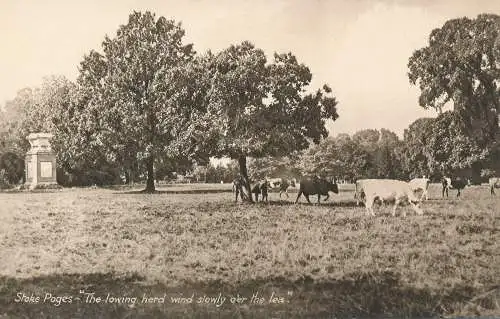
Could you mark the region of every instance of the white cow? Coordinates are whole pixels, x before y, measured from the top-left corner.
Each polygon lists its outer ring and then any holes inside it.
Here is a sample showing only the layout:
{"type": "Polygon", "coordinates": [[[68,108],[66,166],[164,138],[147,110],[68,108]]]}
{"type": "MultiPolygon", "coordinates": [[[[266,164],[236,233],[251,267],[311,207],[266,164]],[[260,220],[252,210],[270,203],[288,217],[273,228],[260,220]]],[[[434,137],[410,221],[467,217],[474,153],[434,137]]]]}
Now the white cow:
{"type": "Polygon", "coordinates": [[[500,177],[493,177],[489,179],[489,183],[491,195],[493,195],[495,194],[494,189],[496,188],[500,188],[500,177]]]}
{"type": "MultiPolygon", "coordinates": [[[[395,204],[392,212],[392,216],[395,216],[397,206],[403,201],[408,200],[415,212],[420,215],[423,215],[423,211],[419,206],[420,199],[416,197],[409,183],[403,181],[386,179],[379,179],[373,180],[363,180],[362,186],[366,201],[366,211],[373,216],[375,216],[373,209],[373,203],[377,198],[383,201],[395,200],[395,204]]],[[[406,216],[406,212],[403,212],[403,216],[406,216]]]]}
{"type": "Polygon", "coordinates": [[[421,190],[422,192],[422,196],[421,194],[420,200],[424,200],[422,199],[428,200],[428,189],[430,182],[431,181],[427,178],[413,178],[409,183],[410,186],[414,193],[415,192],[421,190]]]}

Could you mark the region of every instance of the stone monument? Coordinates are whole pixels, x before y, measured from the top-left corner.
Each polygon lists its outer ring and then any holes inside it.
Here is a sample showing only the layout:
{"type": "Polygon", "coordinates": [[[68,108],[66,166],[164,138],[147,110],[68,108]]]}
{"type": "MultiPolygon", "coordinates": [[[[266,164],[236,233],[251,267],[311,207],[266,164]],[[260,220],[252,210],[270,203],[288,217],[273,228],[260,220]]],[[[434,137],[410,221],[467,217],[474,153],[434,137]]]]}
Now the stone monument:
{"type": "Polygon", "coordinates": [[[57,184],[56,175],[56,153],[52,150],[49,139],[52,137],[52,134],[46,133],[32,133],[27,138],[32,148],[27,153],[25,159],[25,171],[26,179],[25,186],[30,189],[41,188],[57,188],[61,187],[57,184]]]}

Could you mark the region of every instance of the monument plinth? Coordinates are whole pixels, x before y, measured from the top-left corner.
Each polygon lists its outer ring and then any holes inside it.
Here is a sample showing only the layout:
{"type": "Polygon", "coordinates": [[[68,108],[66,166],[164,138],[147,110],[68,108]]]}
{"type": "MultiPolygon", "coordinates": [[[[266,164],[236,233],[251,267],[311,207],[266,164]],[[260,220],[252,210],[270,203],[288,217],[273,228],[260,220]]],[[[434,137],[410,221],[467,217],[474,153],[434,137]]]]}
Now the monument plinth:
{"type": "Polygon", "coordinates": [[[25,184],[29,189],[42,188],[59,188],[56,178],[56,154],[52,149],[49,141],[53,134],[45,133],[32,133],[27,138],[32,148],[26,153],[25,162],[25,168],[26,180],[25,184]]]}

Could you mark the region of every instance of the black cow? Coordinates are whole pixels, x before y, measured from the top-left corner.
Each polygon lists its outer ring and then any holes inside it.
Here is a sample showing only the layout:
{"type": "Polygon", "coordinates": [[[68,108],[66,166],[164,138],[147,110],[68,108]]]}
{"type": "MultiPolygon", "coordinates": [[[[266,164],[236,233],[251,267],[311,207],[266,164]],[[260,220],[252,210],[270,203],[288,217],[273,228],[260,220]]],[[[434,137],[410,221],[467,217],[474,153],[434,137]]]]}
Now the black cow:
{"type": "Polygon", "coordinates": [[[238,197],[238,195],[240,195],[242,202],[246,197],[246,196],[243,191],[244,180],[240,175],[233,180],[233,184],[232,191],[235,192],[235,200],[237,203],[238,197]]]}
{"type": "Polygon", "coordinates": [[[318,204],[320,203],[320,199],[321,195],[326,195],[324,201],[328,200],[329,196],[329,190],[337,194],[338,194],[339,190],[338,191],[338,186],[335,181],[333,183],[325,179],[319,178],[315,176],[313,177],[307,177],[300,180],[300,185],[298,195],[295,202],[296,204],[301,195],[304,194],[304,196],[309,203],[311,203],[309,199],[309,195],[318,195],[318,204]]]}
{"type": "Polygon", "coordinates": [[[461,193],[461,189],[462,191],[468,184],[467,180],[457,177],[451,178],[443,177],[441,181],[442,187],[442,197],[444,197],[445,193],[447,198],[448,196],[448,190],[451,188],[457,189],[457,197],[460,197],[461,193]]]}
{"type": "Polygon", "coordinates": [[[251,194],[252,192],[255,196],[255,201],[258,202],[258,199],[260,193],[262,196],[262,200],[260,201],[268,201],[268,182],[266,181],[261,181],[263,182],[258,182],[252,187],[251,194]]]}

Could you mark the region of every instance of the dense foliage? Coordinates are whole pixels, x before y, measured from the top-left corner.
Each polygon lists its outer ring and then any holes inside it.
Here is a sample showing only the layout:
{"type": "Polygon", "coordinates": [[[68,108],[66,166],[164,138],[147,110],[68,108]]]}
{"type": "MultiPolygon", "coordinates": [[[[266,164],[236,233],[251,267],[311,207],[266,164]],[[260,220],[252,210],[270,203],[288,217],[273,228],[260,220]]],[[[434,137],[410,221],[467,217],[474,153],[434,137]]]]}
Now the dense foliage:
{"type": "Polygon", "coordinates": [[[433,145],[426,145],[436,154],[428,154],[430,167],[440,166],[440,170],[453,171],[461,169],[465,166],[473,166],[476,173],[483,167],[500,161],[498,157],[500,137],[499,127],[500,101],[500,16],[493,14],[481,14],[474,19],[462,18],[449,20],[440,28],[435,29],[430,33],[428,46],[415,51],[408,61],[410,83],[420,86],[421,92],[419,103],[422,107],[435,109],[440,112],[447,103],[453,105],[453,112],[440,115],[433,126],[433,136],[430,141],[433,145]]]}
{"type": "Polygon", "coordinates": [[[177,174],[190,174],[205,182],[229,182],[238,174],[243,175],[247,190],[251,181],[267,177],[299,177],[310,173],[351,181],[361,178],[389,178],[408,179],[425,175],[436,179],[443,175],[465,173],[479,180],[497,174],[500,167],[500,133],[498,119],[500,111],[500,19],[497,15],[483,14],[474,19],[464,18],[450,20],[431,32],[428,45],[414,52],[408,62],[410,82],[421,89],[419,105],[439,111],[438,117],[418,119],[408,127],[402,140],[390,130],[363,129],[350,136],[344,133],[330,138],[324,124],[338,118],[336,99],[327,85],[315,91],[310,88],[312,72],[291,53],[274,53],[270,62],[263,51],[246,40],[218,52],[195,53],[192,44],[183,44],[184,32],[180,24],[148,12],[132,12],[126,25],[120,25],[114,37],[105,36],[101,52],[93,50],[83,57],[75,84],[61,76],[46,77],[40,87],[21,89],[14,99],[7,102],[0,114],[0,165],[2,185],[14,185],[22,180],[24,173],[23,157],[30,146],[26,139],[29,133],[42,131],[54,134],[52,145],[58,156],[58,181],[64,185],[99,185],[146,181],[146,191],[154,191],[155,180],[170,180],[177,174]],[[210,157],[227,157],[233,160],[228,168],[209,164],[210,157]],[[441,112],[446,104],[453,104],[453,111],[441,112]]]}

